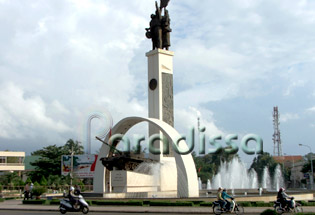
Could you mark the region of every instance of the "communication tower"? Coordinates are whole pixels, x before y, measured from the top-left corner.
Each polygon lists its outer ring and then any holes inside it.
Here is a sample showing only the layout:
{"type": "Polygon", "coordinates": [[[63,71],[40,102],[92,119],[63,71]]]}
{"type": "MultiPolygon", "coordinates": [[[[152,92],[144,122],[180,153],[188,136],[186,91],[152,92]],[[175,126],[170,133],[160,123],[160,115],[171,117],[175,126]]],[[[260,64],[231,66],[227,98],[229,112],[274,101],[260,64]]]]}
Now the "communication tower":
{"type": "Polygon", "coordinates": [[[279,120],[280,116],[278,111],[278,107],[277,106],[273,108],[273,120],[274,132],[273,136],[274,150],[274,156],[282,156],[282,146],[280,134],[280,130],[279,128],[280,122],[279,120]]]}

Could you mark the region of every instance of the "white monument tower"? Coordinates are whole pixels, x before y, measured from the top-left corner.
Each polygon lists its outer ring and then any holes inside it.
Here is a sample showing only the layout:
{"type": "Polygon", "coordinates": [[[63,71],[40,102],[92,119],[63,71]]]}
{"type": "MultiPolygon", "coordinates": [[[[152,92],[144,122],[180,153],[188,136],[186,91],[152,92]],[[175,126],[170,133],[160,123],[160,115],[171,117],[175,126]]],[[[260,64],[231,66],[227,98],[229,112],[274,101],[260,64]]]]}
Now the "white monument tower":
{"type": "MultiPolygon", "coordinates": [[[[191,154],[182,154],[174,152],[173,147],[177,150],[188,149],[186,142],[183,140],[173,146],[181,136],[174,128],[173,82],[173,59],[174,53],[168,50],[170,43],[170,34],[171,30],[169,26],[170,20],[166,6],[170,0],[161,0],[160,7],[156,4],[156,12],[151,17],[150,28],[147,28],[146,36],[152,40],[153,50],[147,53],[148,63],[148,98],[149,114],[148,118],[142,117],[128,117],[123,119],[114,126],[112,130],[112,135],[119,134],[122,136],[126,134],[129,129],[135,125],[142,122],[148,122],[149,126],[149,137],[158,137],[154,142],[154,148],[161,151],[156,154],[150,154],[150,158],[155,162],[152,164],[158,164],[158,175],[145,174],[128,170],[106,170],[101,161],[97,160],[94,177],[94,192],[103,194],[104,197],[118,198],[129,197],[127,193],[142,193],[136,196],[149,197],[154,192],[157,197],[199,197],[198,180],[195,165],[191,154]],[[168,140],[169,145],[164,146],[162,139],[163,135],[168,140]],[[164,15],[162,16],[161,12],[164,8],[164,15]],[[170,153],[162,153],[167,150],[170,153]],[[132,180],[137,177],[137,181],[132,180]]],[[[110,158],[112,154],[108,145],[102,144],[98,158],[110,158]]],[[[113,141],[112,146],[116,147],[121,141],[113,141]]],[[[109,136],[104,141],[109,143],[109,136]]]]}

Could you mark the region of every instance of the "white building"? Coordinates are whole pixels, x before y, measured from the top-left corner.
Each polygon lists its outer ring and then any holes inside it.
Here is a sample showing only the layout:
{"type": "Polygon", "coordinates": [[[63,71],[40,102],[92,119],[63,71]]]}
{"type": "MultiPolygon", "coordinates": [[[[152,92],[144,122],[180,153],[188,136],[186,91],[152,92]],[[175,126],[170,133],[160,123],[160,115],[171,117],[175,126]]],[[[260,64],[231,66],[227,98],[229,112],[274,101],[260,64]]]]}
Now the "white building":
{"type": "Polygon", "coordinates": [[[25,158],[25,152],[21,152],[5,151],[0,151],[0,172],[9,171],[18,171],[20,172],[25,170],[24,160],[25,158]]]}

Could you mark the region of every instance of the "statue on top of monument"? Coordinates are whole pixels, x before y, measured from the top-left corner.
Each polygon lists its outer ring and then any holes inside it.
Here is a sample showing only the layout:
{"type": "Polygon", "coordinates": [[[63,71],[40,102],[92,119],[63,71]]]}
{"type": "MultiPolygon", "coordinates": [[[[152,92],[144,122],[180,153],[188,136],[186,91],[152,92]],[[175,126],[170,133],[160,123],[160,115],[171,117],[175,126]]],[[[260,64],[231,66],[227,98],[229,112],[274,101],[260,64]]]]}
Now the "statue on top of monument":
{"type": "Polygon", "coordinates": [[[167,51],[168,50],[170,45],[170,32],[172,31],[170,27],[170,19],[168,11],[166,8],[168,4],[169,0],[160,0],[160,7],[158,7],[158,3],[156,1],[155,3],[156,9],[155,14],[151,14],[150,28],[146,28],[146,36],[148,39],[152,39],[152,50],[153,50],[157,48],[163,49],[164,47],[167,51]],[[163,10],[164,7],[164,16],[161,15],[161,11],[163,10]]]}

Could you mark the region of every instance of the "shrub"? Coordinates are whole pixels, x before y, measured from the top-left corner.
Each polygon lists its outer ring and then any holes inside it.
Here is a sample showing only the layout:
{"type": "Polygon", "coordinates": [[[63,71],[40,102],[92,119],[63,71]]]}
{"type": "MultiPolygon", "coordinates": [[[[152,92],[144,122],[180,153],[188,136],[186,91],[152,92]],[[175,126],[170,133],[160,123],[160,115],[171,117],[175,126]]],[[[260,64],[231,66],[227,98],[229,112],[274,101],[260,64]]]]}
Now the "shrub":
{"type": "Polygon", "coordinates": [[[92,204],[92,200],[86,200],[86,202],[90,205],[88,206],[92,206],[93,202],[92,204]]]}
{"type": "Polygon", "coordinates": [[[39,186],[35,186],[32,191],[33,195],[38,197],[42,195],[42,194],[46,192],[46,188],[39,186]]]}
{"type": "Polygon", "coordinates": [[[92,203],[90,204],[101,205],[119,205],[136,206],[143,206],[143,202],[141,201],[127,201],[129,202],[121,201],[106,201],[98,200],[100,201],[94,200],[90,202],[92,203]]]}
{"type": "Polygon", "coordinates": [[[193,202],[189,202],[179,201],[175,202],[165,201],[152,201],[148,204],[151,206],[193,206],[193,202]]]}
{"type": "Polygon", "coordinates": [[[274,210],[270,209],[267,209],[263,211],[260,215],[277,215],[277,214],[274,210]]]}
{"type": "Polygon", "coordinates": [[[49,204],[52,205],[59,205],[60,204],[60,200],[58,199],[52,199],[50,202],[49,200],[49,204]]]}
{"type": "Polygon", "coordinates": [[[171,204],[171,202],[169,201],[150,201],[149,204],[151,206],[170,206],[171,204]]]}
{"type": "Polygon", "coordinates": [[[212,203],[210,202],[204,202],[200,203],[200,207],[201,206],[211,207],[212,205],[212,203]]]}
{"type": "Polygon", "coordinates": [[[238,204],[244,207],[251,207],[252,206],[250,202],[238,202],[238,204]]]}
{"type": "Polygon", "coordinates": [[[43,204],[47,201],[45,200],[23,200],[22,203],[25,204],[43,204]]]}

